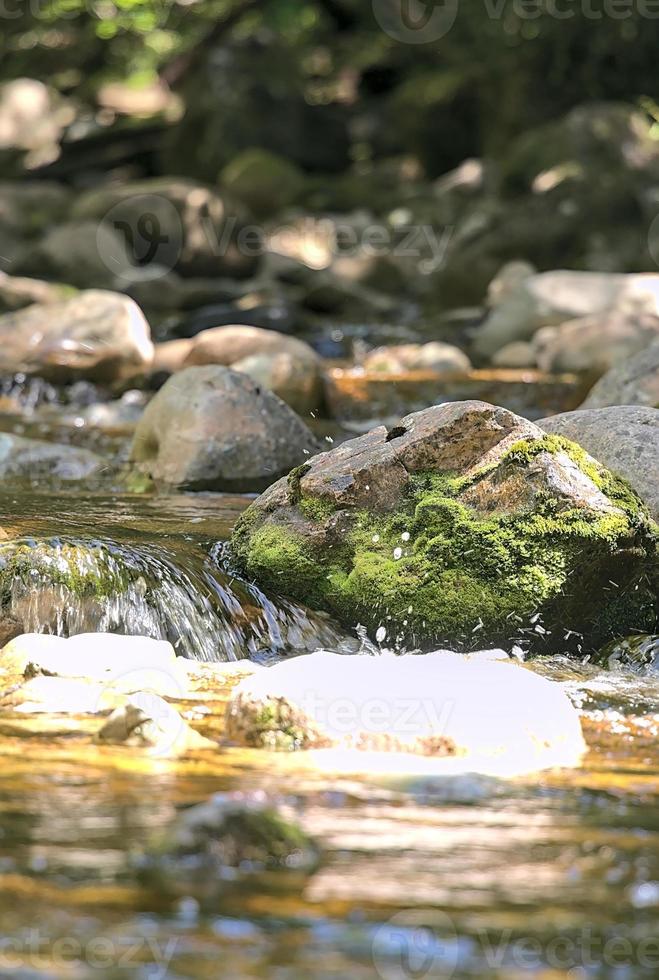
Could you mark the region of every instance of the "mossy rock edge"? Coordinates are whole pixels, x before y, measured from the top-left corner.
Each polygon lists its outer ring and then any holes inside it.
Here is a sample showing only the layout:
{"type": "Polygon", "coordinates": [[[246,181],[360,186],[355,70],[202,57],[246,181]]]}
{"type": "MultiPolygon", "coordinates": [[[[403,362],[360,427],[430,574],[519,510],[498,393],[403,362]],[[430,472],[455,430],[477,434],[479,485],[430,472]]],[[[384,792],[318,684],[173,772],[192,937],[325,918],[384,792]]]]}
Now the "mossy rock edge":
{"type": "Polygon", "coordinates": [[[243,513],[233,533],[232,548],[236,568],[268,589],[328,611],[347,624],[364,623],[372,633],[382,626],[387,630],[387,642],[428,648],[442,643],[463,650],[520,642],[534,652],[590,652],[615,636],[656,631],[659,582],[658,531],[631,486],[596,463],[577,445],[559,437],[541,435],[513,443],[497,460],[467,474],[428,471],[411,474],[402,500],[392,513],[377,513],[363,507],[336,507],[327,499],[304,494],[304,472],[294,472],[243,513]],[[567,505],[546,490],[536,492],[532,508],[521,512],[484,512],[464,501],[488,478],[525,480],[531,462],[544,454],[567,457],[611,504],[606,510],[567,505]]]}

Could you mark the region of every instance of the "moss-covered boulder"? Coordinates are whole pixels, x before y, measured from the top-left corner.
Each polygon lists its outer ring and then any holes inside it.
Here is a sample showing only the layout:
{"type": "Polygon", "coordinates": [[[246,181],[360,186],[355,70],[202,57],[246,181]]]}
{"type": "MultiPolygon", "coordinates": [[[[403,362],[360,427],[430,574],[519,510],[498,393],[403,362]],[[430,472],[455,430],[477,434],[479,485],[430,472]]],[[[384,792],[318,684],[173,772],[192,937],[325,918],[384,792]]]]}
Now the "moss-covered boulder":
{"type": "Polygon", "coordinates": [[[240,518],[231,541],[238,569],[269,588],[330,611],[344,621],[386,631],[387,640],[427,646],[440,640],[467,649],[485,643],[509,644],[514,640],[542,650],[592,649],[614,635],[652,629],[657,620],[657,528],[630,487],[569,441],[543,433],[538,427],[508,411],[483,402],[471,401],[438,405],[405,417],[393,428],[380,427],[329,452],[317,455],[268,489],[240,518]]]}

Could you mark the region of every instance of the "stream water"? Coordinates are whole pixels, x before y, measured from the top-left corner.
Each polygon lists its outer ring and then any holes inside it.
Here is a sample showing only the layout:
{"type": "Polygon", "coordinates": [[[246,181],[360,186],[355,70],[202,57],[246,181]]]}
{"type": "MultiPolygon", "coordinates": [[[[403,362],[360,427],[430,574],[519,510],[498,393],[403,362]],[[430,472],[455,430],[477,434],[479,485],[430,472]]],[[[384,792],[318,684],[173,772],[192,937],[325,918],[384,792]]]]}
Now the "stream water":
{"type": "MultiPolygon", "coordinates": [[[[85,718],[54,718],[48,724],[3,708],[0,717],[0,975],[30,980],[49,978],[378,978],[398,980],[427,977],[558,978],[650,978],[659,975],[659,674],[604,669],[554,656],[534,668],[564,684],[581,711],[590,751],[583,768],[504,783],[468,775],[438,783],[401,774],[332,777],[313,769],[298,757],[225,747],[173,762],[118,748],[93,746],[85,718]],[[292,808],[302,825],[322,842],[323,860],[314,872],[253,873],[216,882],[183,882],[174,894],[141,880],[135,860],[144,839],[168,824],[177,808],[229,790],[268,794],[292,808]]],[[[182,653],[208,659],[271,658],[320,646],[354,653],[359,642],[324,617],[264,596],[252,584],[236,582],[219,569],[216,552],[247,500],[216,495],[140,496],[109,494],[48,494],[33,491],[4,495],[3,526],[31,546],[45,548],[53,561],[81,542],[87,570],[113,564],[131,573],[124,594],[89,603],[36,579],[12,598],[33,629],[107,629],[171,637],[182,653]]],[[[194,726],[204,734],[219,739],[225,698],[220,691],[194,726]]]]}

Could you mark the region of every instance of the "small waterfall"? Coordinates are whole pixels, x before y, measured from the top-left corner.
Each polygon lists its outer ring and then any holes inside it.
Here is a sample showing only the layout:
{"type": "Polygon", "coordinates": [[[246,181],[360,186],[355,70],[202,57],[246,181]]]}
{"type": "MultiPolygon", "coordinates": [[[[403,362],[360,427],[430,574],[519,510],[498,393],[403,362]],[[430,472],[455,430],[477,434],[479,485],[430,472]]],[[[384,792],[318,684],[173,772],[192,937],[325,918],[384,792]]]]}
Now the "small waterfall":
{"type": "Polygon", "coordinates": [[[265,659],[326,647],[353,652],[356,640],[343,633],[326,618],[291,602],[269,600],[254,586],[232,577],[220,569],[221,546],[208,551],[192,546],[173,557],[160,544],[126,545],[105,539],[61,538],[38,540],[26,538],[0,546],[0,621],[15,621],[21,632],[48,632],[66,636],[84,632],[109,632],[142,635],[170,641],[180,656],[205,661],[226,661],[246,658],[265,659]]]}

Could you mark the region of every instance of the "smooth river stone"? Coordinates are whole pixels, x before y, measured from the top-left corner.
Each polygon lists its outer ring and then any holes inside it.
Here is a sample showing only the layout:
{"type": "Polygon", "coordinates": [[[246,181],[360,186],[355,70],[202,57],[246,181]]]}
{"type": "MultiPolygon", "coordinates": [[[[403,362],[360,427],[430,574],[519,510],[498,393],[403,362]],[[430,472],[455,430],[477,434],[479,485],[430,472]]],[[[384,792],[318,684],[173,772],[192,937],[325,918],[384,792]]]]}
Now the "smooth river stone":
{"type": "Polygon", "coordinates": [[[449,762],[447,769],[513,775],[558,766],[578,766],[585,749],[578,713],[560,686],[533,673],[497,650],[465,656],[444,650],[421,656],[384,654],[378,657],[360,656],[346,657],[322,651],[283,662],[242,681],[234,690],[227,710],[227,736],[244,745],[289,749],[345,749],[370,752],[389,751],[435,757],[438,763],[449,762]]]}

